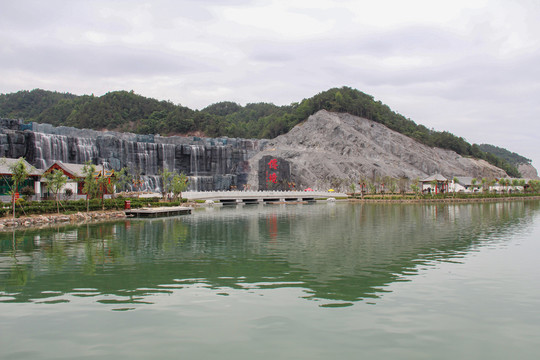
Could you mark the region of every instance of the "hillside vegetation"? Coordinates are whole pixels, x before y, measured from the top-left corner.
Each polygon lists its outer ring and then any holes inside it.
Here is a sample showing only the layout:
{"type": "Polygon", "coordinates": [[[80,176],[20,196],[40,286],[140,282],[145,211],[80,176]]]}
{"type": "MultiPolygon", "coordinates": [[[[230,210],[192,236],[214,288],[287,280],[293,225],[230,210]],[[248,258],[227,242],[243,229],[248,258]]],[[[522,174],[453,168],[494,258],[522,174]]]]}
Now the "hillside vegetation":
{"type": "Polygon", "coordinates": [[[91,95],[77,96],[72,94],[53,92],[38,89],[0,95],[0,117],[9,118],[16,118],[59,126],[68,126],[101,130],[104,129],[149,134],[171,135],[176,134],[203,134],[209,137],[274,138],[279,135],[284,134],[319,110],[347,113],[373,120],[429,146],[452,150],[463,156],[469,156],[485,160],[505,170],[510,176],[519,177],[519,172],[515,166],[492,152],[483,151],[479,145],[469,143],[464,139],[445,131],[442,132],[431,130],[392,110],[386,105],[361,91],[347,87],[329,89],[301,102],[279,107],[270,103],[254,103],[242,106],[233,102],[222,102],[211,105],[201,110],[194,110],[166,101],[160,101],[138,95],[133,92],[121,91],[110,92],[100,97],[91,95]]]}
{"type": "Polygon", "coordinates": [[[487,144],[481,144],[479,146],[481,150],[485,152],[490,153],[502,159],[515,166],[523,164],[531,164],[532,160],[524,157],[514,152],[511,152],[506,149],[498,147],[493,145],[487,144]]]}

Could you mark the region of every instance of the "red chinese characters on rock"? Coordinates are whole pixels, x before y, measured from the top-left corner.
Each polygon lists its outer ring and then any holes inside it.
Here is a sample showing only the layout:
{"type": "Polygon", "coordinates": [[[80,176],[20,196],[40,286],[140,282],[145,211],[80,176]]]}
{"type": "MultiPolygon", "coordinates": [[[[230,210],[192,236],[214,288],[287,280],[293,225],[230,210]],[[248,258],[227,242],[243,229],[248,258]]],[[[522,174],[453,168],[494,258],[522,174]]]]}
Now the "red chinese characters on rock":
{"type": "MultiPolygon", "coordinates": [[[[275,172],[271,173],[270,174],[267,170],[266,174],[267,176],[266,178],[267,182],[277,183],[277,175],[275,172]]],[[[271,159],[268,163],[269,170],[270,169],[272,169],[277,170],[278,164],[277,159],[271,159]]]]}
{"type": "Polygon", "coordinates": [[[268,165],[270,169],[274,169],[277,170],[278,164],[277,159],[271,159],[268,163],[268,165]]]}
{"type": "Polygon", "coordinates": [[[277,177],[276,173],[271,173],[273,174],[269,174],[267,178],[267,182],[277,183],[277,177]]]}

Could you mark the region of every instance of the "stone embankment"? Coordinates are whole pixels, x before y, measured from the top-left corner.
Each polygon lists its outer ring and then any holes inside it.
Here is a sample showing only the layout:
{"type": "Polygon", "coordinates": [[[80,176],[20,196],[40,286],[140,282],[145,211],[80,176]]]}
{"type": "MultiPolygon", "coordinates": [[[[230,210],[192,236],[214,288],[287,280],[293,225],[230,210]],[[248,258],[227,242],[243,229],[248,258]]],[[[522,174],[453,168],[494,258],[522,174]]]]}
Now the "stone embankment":
{"type": "Polygon", "coordinates": [[[87,222],[110,221],[127,217],[123,211],[93,211],[95,212],[84,213],[80,212],[68,215],[64,214],[49,214],[23,217],[19,217],[14,219],[9,217],[0,218],[0,231],[24,228],[40,227],[47,226],[56,225],[79,224],[87,222]]]}

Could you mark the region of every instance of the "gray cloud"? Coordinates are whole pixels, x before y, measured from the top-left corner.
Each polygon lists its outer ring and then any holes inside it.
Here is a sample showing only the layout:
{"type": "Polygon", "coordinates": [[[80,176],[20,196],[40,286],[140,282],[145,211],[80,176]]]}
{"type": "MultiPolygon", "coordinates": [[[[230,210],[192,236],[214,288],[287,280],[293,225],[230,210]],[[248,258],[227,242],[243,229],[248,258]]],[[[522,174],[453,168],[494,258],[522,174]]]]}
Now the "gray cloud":
{"type": "Polygon", "coordinates": [[[24,47],[13,47],[9,50],[18,54],[7,58],[0,63],[4,69],[11,70],[22,68],[29,72],[59,75],[63,73],[75,73],[82,76],[101,77],[116,76],[114,77],[135,76],[171,75],[209,71],[211,68],[186,56],[174,55],[156,51],[147,51],[143,49],[120,47],[110,45],[102,46],[78,46],[46,45],[48,46],[24,47]]]}
{"type": "Polygon", "coordinates": [[[492,142],[540,162],[536,134],[540,129],[535,118],[540,109],[537,100],[540,94],[540,25],[536,20],[540,14],[538,2],[526,0],[510,2],[495,1],[462,9],[451,21],[437,13],[420,13],[426,9],[410,5],[411,13],[394,13],[390,5],[383,15],[369,2],[331,1],[321,10],[316,2],[266,2],[254,0],[220,1],[104,1],[81,2],[53,0],[47,2],[22,0],[3,4],[0,15],[0,89],[2,93],[39,87],[52,90],[101,94],[114,89],[132,89],[141,94],[199,108],[224,99],[242,103],[264,101],[287,104],[336,86],[350,86],[370,94],[416,122],[441,130],[449,130],[474,142],[492,142]]]}

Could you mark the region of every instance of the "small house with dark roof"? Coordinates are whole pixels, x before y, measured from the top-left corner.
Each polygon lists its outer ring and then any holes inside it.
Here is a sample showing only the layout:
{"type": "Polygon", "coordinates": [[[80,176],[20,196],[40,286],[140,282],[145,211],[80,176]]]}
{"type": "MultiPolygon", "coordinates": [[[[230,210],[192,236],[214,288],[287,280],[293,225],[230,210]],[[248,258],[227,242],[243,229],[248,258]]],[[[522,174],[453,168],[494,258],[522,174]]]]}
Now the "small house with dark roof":
{"type": "MultiPolygon", "coordinates": [[[[64,163],[60,161],[56,161],[43,172],[43,175],[55,170],[61,170],[68,179],[67,183],[61,191],[61,193],[64,193],[66,189],[71,189],[73,199],[83,199],[87,197],[84,191],[83,192],[85,175],[84,172],[84,164],[64,163]]],[[[97,166],[93,176],[97,179],[104,176],[109,178],[109,183],[111,177],[114,176],[114,170],[98,169],[97,166]]],[[[42,189],[42,193],[47,193],[46,186],[46,180],[43,176],[41,180],[42,189]]],[[[107,189],[104,194],[108,194],[107,189]]]]}
{"type": "Polygon", "coordinates": [[[458,182],[458,183],[462,188],[462,192],[472,192],[477,191],[479,190],[479,186],[478,181],[473,185],[473,177],[461,176],[456,177],[458,182]]]}
{"type": "MultiPolygon", "coordinates": [[[[43,175],[51,172],[55,170],[61,170],[68,180],[63,188],[59,193],[65,193],[66,189],[70,189],[73,197],[76,199],[85,198],[85,194],[82,190],[84,185],[83,180],[85,176],[83,172],[84,165],[78,164],[68,163],[64,163],[60,161],[56,161],[45,170],[44,169],[43,175]]],[[[47,187],[47,181],[44,175],[41,179],[42,194],[48,194],[47,187]]]]}
{"type": "Polygon", "coordinates": [[[435,194],[448,192],[448,186],[449,180],[441,174],[435,174],[419,181],[422,183],[422,192],[433,193],[435,194]]]}
{"type": "MultiPolygon", "coordinates": [[[[6,158],[0,158],[0,200],[9,202],[11,199],[10,192],[13,185],[11,167],[15,165],[20,159],[6,158]]],[[[27,186],[33,188],[35,194],[39,197],[40,191],[39,180],[42,174],[42,170],[36,169],[24,159],[22,159],[29,177],[21,184],[20,183],[17,192],[27,186]]]]}

